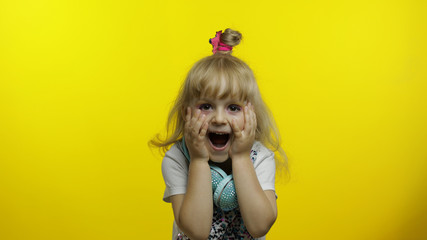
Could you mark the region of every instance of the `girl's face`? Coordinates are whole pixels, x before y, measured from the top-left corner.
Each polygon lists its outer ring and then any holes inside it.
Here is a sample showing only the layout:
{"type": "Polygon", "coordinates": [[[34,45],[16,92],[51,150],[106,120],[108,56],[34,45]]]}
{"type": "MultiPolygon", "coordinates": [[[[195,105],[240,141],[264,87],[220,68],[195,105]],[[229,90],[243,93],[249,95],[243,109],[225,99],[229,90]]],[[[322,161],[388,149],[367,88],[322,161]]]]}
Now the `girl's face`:
{"type": "Polygon", "coordinates": [[[205,139],[205,143],[209,153],[211,161],[220,163],[226,161],[229,157],[228,153],[233,139],[233,131],[231,125],[232,119],[235,119],[240,130],[243,130],[245,121],[243,111],[245,104],[242,100],[228,97],[224,99],[204,97],[195,102],[192,106],[192,112],[194,112],[198,109],[200,109],[202,114],[206,115],[206,120],[209,124],[207,133],[205,139]]]}

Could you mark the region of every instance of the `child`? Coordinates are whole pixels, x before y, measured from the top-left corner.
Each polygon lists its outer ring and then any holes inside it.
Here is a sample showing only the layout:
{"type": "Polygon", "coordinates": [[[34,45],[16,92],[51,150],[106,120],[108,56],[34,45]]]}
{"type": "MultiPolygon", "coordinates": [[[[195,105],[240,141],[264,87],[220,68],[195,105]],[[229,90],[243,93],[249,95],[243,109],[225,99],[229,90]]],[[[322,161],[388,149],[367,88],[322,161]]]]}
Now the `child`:
{"type": "Polygon", "coordinates": [[[166,153],[162,163],[162,171],[166,186],[163,200],[172,203],[174,216],[173,239],[263,239],[277,218],[275,187],[275,178],[276,164],[273,152],[265,147],[264,144],[279,153],[276,163],[285,162],[286,157],[280,145],[280,136],[273,119],[262,99],[252,71],[243,61],[231,55],[232,48],[240,43],[241,33],[227,28],[223,34],[220,30],[210,42],[213,46],[213,55],[200,60],[190,70],[168,119],[168,132],[173,131],[165,141],[157,137],[150,143],[167,150],[168,146],[173,145],[166,153]]]}

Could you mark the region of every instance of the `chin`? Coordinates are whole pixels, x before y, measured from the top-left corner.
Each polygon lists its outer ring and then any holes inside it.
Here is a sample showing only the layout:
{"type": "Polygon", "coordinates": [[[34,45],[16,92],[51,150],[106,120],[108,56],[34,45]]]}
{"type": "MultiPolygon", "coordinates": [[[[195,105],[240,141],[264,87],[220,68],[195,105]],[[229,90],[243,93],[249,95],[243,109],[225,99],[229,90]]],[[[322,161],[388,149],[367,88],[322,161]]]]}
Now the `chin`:
{"type": "Polygon", "coordinates": [[[228,160],[229,158],[228,152],[227,154],[225,154],[217,155],[219,154],[212,154],[211,152],[209,160],[210,159],[213,162],[218,163],[222,163],[228,160]]]}

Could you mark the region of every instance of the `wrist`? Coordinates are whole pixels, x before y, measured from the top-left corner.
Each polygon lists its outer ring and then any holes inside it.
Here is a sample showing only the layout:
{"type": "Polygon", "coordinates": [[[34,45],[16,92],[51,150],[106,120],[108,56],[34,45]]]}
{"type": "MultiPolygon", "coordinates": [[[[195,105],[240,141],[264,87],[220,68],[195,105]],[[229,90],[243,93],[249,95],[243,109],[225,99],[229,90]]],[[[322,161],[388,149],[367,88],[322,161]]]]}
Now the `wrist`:
{"type": "Polygon", "coordinates": [[[244,152],[232,154],[231,153],[230,158],[231,158],[233,162],[238,161],[244,161],[248,159],[250,159],[250,151],[246,151],[248,152],[244,152]]]}
{"type": "Polygon", "coordinates": [[[210,165],[208,164],[209,158],[207,157],[194,157],[196,158],[191,158],[190,162],[190,166],[191,164],[196,165],[203,165],[205,164],[210,165]]]}
{"type": "Polygon", "coordinates": [[[199,161],[204,162],[208,162],[209,160],[209,155],[205,156],[204,157],[201,153],[200,155],[198,154],[192,154],[191,152],[189,153],[190,157],[190,161],[192,162],[199,161]]]}

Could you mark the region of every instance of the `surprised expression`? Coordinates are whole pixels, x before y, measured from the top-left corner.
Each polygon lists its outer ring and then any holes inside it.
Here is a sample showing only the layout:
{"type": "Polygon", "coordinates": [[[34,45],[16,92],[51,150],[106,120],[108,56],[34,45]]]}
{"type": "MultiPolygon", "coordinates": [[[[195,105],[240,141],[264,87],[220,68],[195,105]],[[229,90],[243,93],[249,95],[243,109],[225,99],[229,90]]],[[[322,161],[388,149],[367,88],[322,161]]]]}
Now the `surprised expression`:
{"type": "Polygon", "coordinates": [[[202,98],[195,102],[192,108],[194,113],[197,109],[201,110],[201,114],[205,115],[209,125],[205,139],[206,146],[209,152],[210,160],[214,162],[225,162],[229,157],[228,153],[233,139],[233,131],[231,124],[232,119],[235,119],[240,130],[243,130],[245,120],[243,110],[245,103],[241,100],[228,97],[223,99],[211,98],[202,98]]]}

